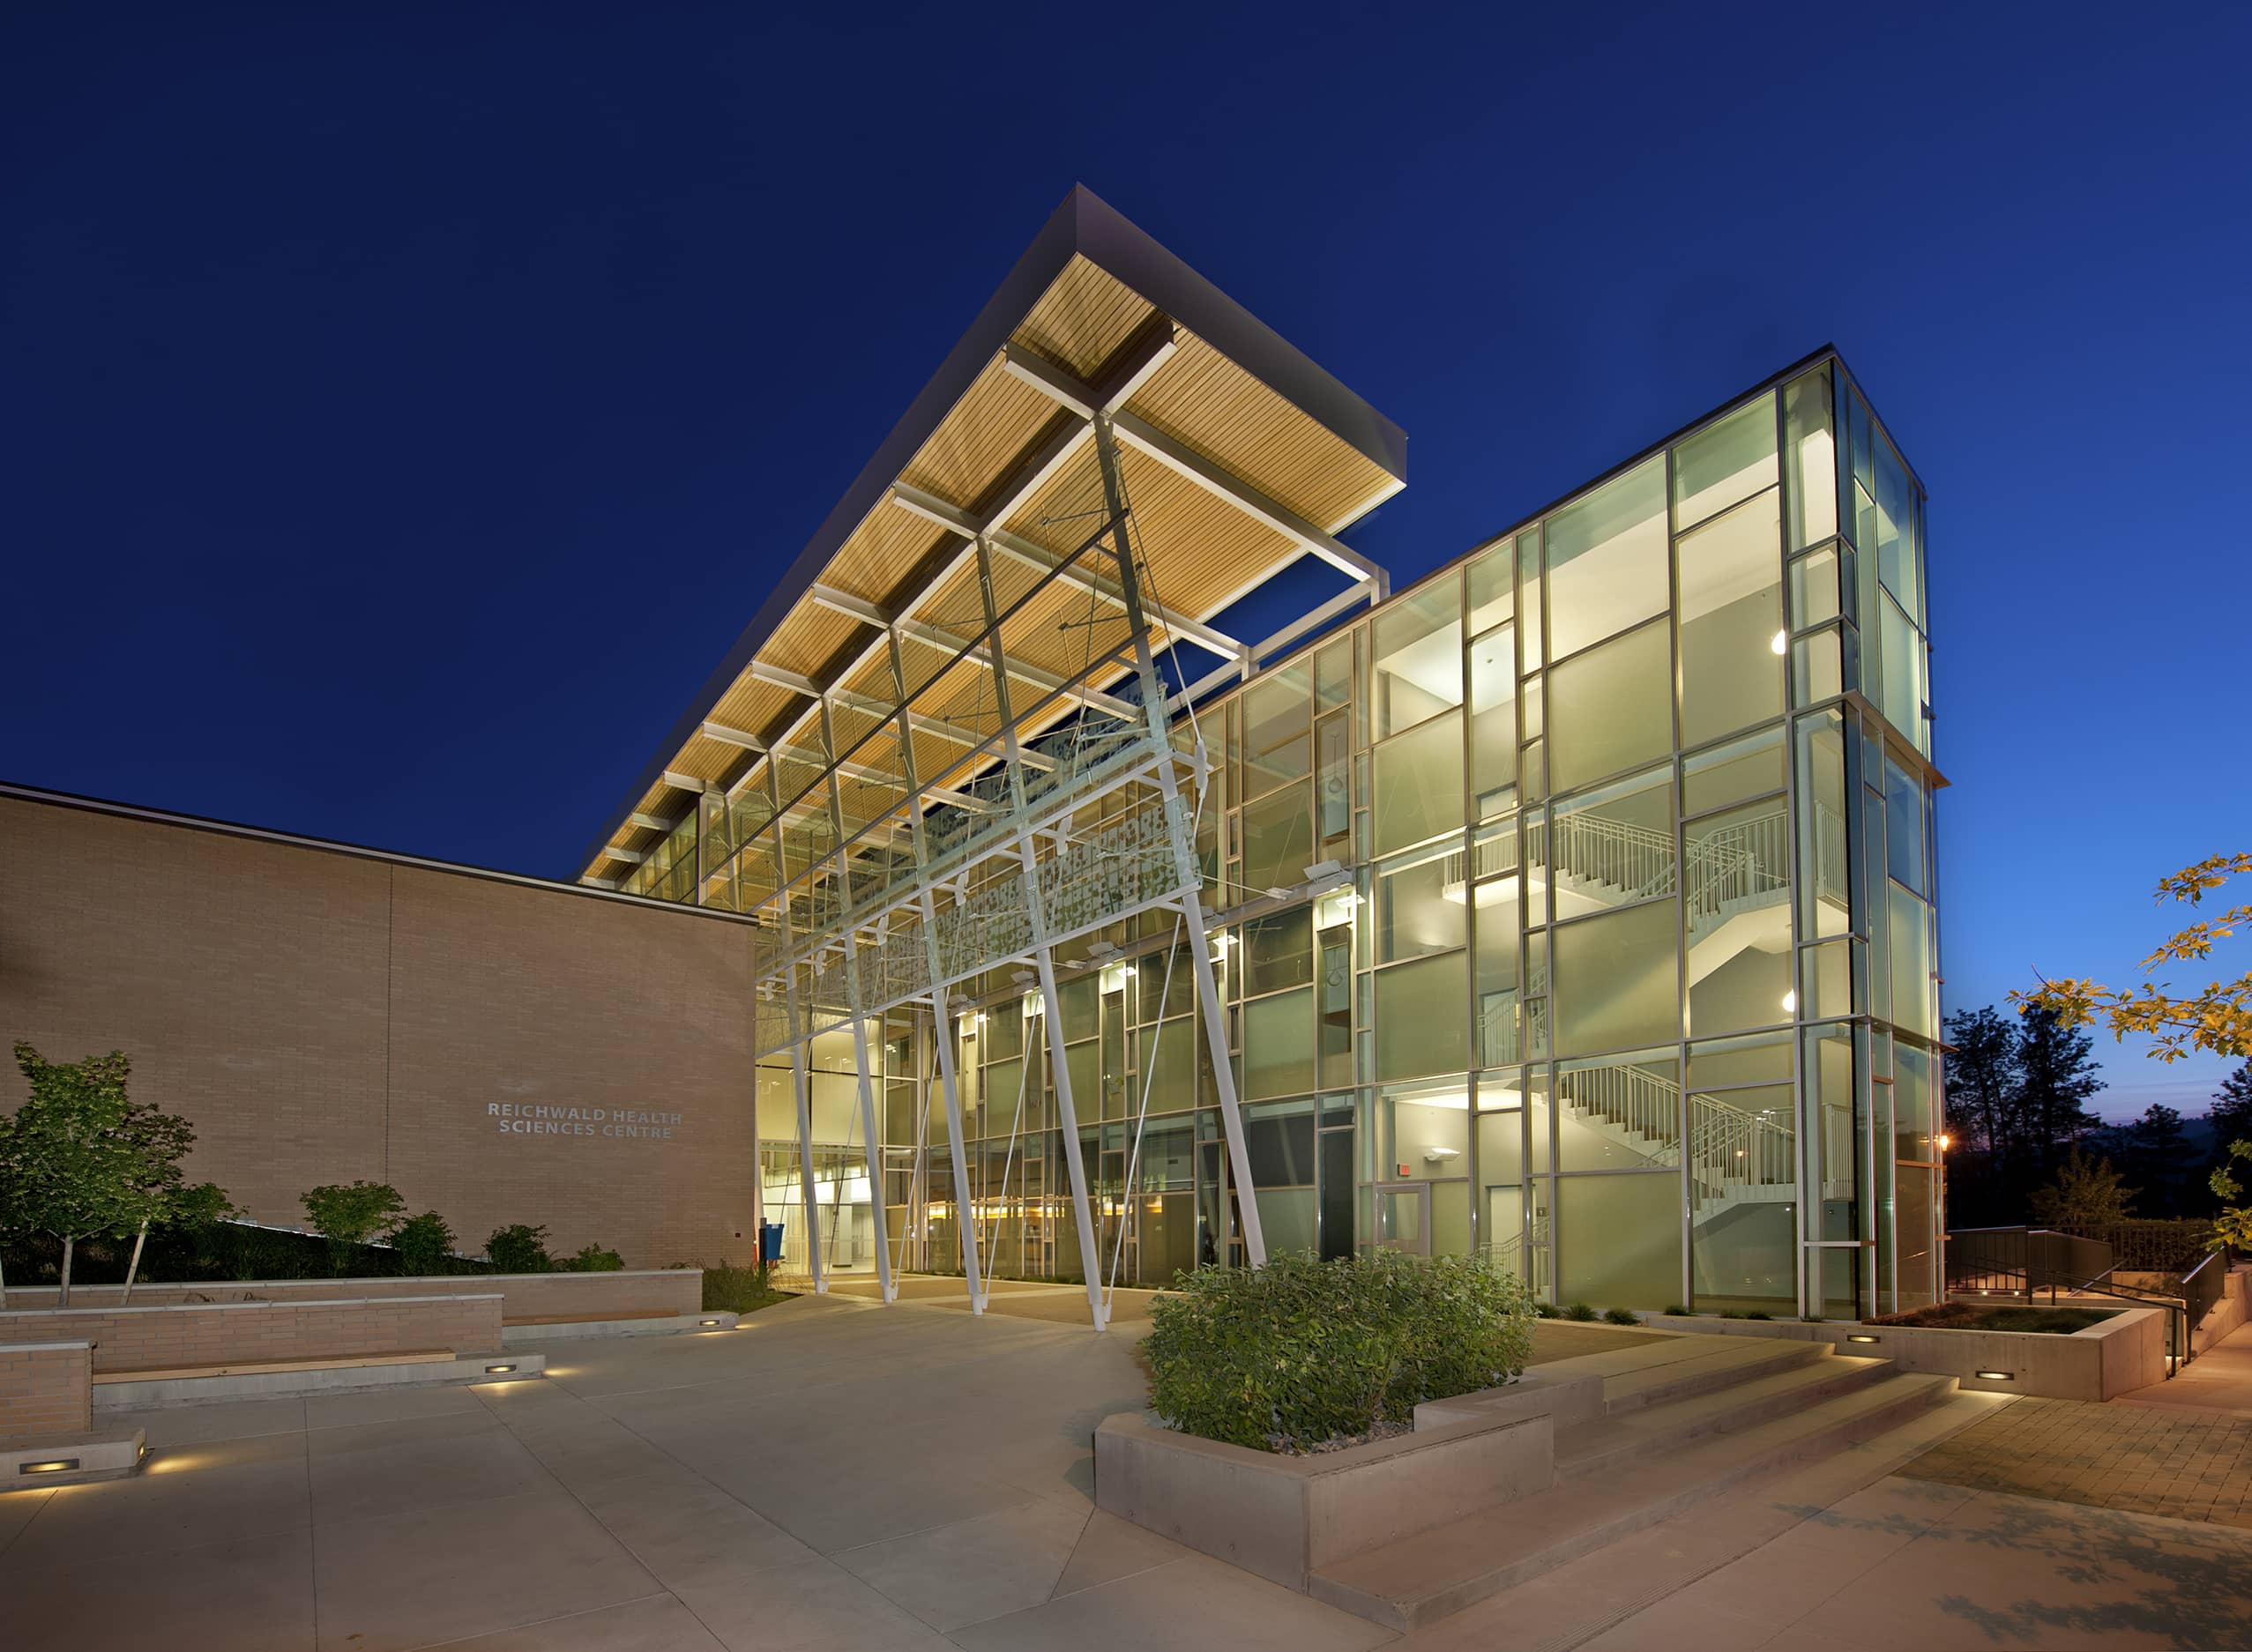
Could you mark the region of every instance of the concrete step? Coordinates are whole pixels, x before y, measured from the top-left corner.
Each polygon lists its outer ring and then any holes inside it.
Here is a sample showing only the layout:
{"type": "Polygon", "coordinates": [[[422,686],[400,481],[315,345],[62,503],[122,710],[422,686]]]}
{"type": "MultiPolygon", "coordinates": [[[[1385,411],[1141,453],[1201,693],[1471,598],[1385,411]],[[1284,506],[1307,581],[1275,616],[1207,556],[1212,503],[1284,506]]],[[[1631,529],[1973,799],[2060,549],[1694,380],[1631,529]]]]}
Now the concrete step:
{"type": "Polygon", "coordinates": [[[1437,1619],[1764,1474],[1876,1436],[1945,1401],[1957,1389],[1954,1378],[1894,1373],[1881,1376],[1786,1416],[1687,1445],[1613,1463],[1603,1472],[1579,1475],[1545,1491],[1325,1566],[1309,1578],[1309,1595],[1395,1630],[1407,1631],[1437,1619]]]}
{"type": "Polygon", "coordinates": [[[1873,1385],[1895,1373],[1891,1360],[1831,1355],[1707,1392],[1655,1404],[1560,1431],[1555,1437],[1555,1466],[1560,1479],[1602,1470],[1711,1437],[1733,1432],[1803,1410],[1835,1396],[1873,1385]]]}
{"type": "Polygon", "coordinates": [[[1604,1410],[1611,1417],[1728,1388],[1778,1372],[1816,1363],[1831,1352],[1830,1343],[1789,1338],[1748,1337],[1734,1339],[1708,1336],[1682,1343],[1670,1358],[1641,1363],[1635,1368],[1604,1375],[1604,1410]]]}

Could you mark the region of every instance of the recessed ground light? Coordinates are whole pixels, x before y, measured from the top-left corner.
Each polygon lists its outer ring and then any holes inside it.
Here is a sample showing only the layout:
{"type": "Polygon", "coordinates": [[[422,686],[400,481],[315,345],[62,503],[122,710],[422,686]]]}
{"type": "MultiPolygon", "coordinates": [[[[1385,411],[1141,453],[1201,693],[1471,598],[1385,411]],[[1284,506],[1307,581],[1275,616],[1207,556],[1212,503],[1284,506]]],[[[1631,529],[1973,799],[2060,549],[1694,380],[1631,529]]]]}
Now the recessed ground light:
{"type": "Polygon", "coordinates": [[[1864,1334],[1849,1334],[1846,1339],[1851,1343],[1876,1343],[1880,1339],[1877,1336],[1864,1334]]]}
{"type": "Polygon", "coordinates": [[[1980,1370],[1973,1373],[1976,1379],[1992,1380],[2014,1380],[2014,1373],[2009,1372],[1987,1370],[1980,1370]]]}
{"type": "Polygon", "coordinates": [[[720,1321],[715,1318],[705,1318],[698,1321],[699,1327],[715,1327],[720,1324],[720,1321]]]}
{"type": "Polygon", "coordinates": [[[488,1365],[483,1368],[486,1374],[496,1374],[513,1373],[518,1367],[511,1362],[503,1364],[488,1365]]]}
{"type": "Polygon", "coordinates": [[[26,1462],[19,1464],[19,1474],[37,1474],[73,1470],[81,1465],[78,1458],[65,1458],[39,1462],[26,1462]]]}

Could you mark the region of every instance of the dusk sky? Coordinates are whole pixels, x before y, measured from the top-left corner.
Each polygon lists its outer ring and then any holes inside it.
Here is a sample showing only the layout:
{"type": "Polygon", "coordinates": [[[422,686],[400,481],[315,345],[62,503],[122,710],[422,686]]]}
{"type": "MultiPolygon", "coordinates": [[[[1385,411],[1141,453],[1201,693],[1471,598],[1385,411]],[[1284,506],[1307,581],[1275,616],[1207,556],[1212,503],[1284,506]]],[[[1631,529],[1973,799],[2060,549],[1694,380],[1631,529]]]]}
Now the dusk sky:
{"type": "MultiPolygon", "coordinates": [[[[2162,874],[2252,840],[2247,760],[2247,491],[2252,9],[2114,7],[1621,8],[834,8],[802,22],[744,5],[239,5],[17,4],[0,13],[1,779],[563,878],[708,673],[1068,188],[1082,181],[1406,429],[1409,487],[1353,538],[1404,584],[1826,341],[1838,344],[1928,487],[1947,1007],[1997,1003],[2039,970],[2121,981],[2176,919],[2149,898],[2162,874]]],[[[2158,1065],[2106,1044],[2108,1114],[2160,1100],[2199,1112],[2226,1064],[2158,1065]]],[[[2181,986],[2248,967],[2241,942],[2181,986]]]]}

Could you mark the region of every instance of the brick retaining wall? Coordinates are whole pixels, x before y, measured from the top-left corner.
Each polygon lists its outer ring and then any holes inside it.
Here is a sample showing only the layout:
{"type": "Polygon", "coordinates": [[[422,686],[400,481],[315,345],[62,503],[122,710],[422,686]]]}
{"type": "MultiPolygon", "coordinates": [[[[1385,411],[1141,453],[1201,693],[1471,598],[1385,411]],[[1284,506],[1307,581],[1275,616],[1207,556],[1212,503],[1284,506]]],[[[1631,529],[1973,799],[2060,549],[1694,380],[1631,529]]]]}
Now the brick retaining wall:
{"type": "MultiPolygon", "coordinates": [[[[140,1284],[133,1289],[132,1307],[226,1303],[497,1295],[503,1297],[503,1318],[527,1318],[570,1314],[586,1318],[646,1313],[695,1313],[702,1308],[702,1274],[695,1269],[644,1271],[347,1278],[343,1279],[140,1284]]],[[[122,1285],[75,1285],[71,1295],[72,1309],[115,1308],[121,1306],[122,1285]]],[[[5,1293],[7,1310],[48,1310],[56,1307],[56,1289],[10,1287],[5,1293]]]]}
{"type": "Polygon", "coordinates": [[[328,1357],[352,1357],[443,1349],[472,1355],[501,1349],[502,1297],[488,1294],[299,1301],[0,1312],[0,1343],[80,1340],[93,1343],[93,1368],[95,1373],[328,1357]]]}
{"type": "Polygon", "coordinates": [[[0,1445],[40,1442],[90,1431],[92,1350],[84,1341],[30,1343],[13,1342],[0,1343],[0,1445]]]}

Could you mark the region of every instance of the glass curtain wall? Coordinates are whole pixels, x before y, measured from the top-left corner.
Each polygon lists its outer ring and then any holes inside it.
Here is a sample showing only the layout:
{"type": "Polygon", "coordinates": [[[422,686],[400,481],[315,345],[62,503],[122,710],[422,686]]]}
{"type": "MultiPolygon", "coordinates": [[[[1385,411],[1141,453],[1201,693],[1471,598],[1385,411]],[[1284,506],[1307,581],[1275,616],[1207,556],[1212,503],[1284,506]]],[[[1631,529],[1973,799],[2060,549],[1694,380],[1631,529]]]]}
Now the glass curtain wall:
{"type": "MultiPolygon", "coordinates": [[[[1851,1315],[1929,1301],[1942,1287],[1936,931],[1920,487],[1835,358],[1752,397],[1197,710],[1213,770],[1196,823],[1251,1176],[1270,1248],[1481,1253],[1558,1302],[1851,1315]]],[[[1048,1027],[1026,964],[962,983],[947,1027],[902,1009],[883,1029],[884,1224],[903,1267],[959,1267],[935,1038],[954,1041],[980,1244],[995,1275],[1080,1278],[1048,1041],[1060,1039],[1076,1102],[1106,1278],[1160,1284],[1180,1268],[1242,1260],[1239,1196],[1177,919],[1158,911],[1115,924],[1059,952],[1061,1027],[1048,1027]]],[[[789,844],[756,808],[740,824],[714,809],[709,830],[789,844]]],[[[1147,805],[1132,788],[1103,800],[1088,825],[1147,805]]]]}

